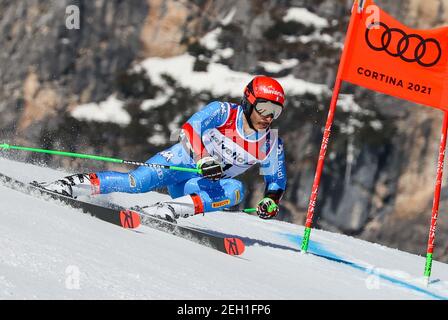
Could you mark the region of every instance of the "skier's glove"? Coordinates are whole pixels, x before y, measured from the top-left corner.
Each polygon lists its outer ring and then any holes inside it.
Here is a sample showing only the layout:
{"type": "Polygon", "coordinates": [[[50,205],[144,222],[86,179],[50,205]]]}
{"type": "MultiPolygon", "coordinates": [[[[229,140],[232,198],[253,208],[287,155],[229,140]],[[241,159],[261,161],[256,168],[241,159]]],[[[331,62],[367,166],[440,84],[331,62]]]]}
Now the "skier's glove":
{"type": "Polygon", "coordinates": [[[204,157],[197,162],[197,169],[201,170],[203,176],[212,180],[219,180],[222,176],[223,174],[223,170],[221,165],[217,160],[212,157],[204,157]]]}
{"type": "Polygon", "coordinates": [[[271,219],[278,215],[279,209],[279,208],[275,201],[270,198],[266,197],[265,196],[257,205],[257,213],[260,218],[265,219],[271,219]]]}

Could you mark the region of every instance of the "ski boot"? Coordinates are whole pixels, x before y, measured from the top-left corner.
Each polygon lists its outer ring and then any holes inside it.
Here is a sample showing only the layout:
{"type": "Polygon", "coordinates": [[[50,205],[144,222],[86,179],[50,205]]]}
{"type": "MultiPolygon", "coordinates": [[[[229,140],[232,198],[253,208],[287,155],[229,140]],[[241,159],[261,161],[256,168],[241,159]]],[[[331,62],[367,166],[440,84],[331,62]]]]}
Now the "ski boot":
{"type": "Polygon", "coordinates": [[[57,193],[75,199],[79,196],[88,196],[99,193],[97,186],[99,186],[98,179],[96,174],[89,173],[91,174],[77,174],[65,177],[59,180],[52,182],[45,183],[47,182],[39,183],[33,180],[32,184],[45,190],[57,193]]]}
{"type": "Polygon", "coordinates": [[[187,195],[182,197],[175,199],[171,201],[164,201],[158,202],[152,205],[144,206],[136,206],[131,209],[137,211],[138,211],[144,214],[157,217],[164,220],[175,223],[179,217],[185,218],[196,214],[201,212],[196,212],[195,205],[194,201],[192,196],[187,195]]]}

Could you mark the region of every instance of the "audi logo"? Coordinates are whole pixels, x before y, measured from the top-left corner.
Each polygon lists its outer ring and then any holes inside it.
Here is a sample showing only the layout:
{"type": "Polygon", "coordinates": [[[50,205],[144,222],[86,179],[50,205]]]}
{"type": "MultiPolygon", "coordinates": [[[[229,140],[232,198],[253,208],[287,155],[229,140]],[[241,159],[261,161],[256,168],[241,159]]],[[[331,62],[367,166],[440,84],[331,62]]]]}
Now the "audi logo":
{"type": "Polygon", "coordinates": [[[425,39],[421,36],[417,34],[407,34],[402,30],[398,28],[389,28],[385,23],[379,22],[379,28],[371,28],[378,25],[377,23],[373,23],[368,26],[365,33],[365,38],[368,45],[372,50],[379,51],[384,51],[393,57],[400,57],[403,61],[411,63],[415,62],[424,67],[431,67],[437,64],[441,57],[442,53],[440,44],[436,39],[432,38],[425,39]],[[428,54],[428,48],[431,46],[436,49],[436,54],[428,54]]]}

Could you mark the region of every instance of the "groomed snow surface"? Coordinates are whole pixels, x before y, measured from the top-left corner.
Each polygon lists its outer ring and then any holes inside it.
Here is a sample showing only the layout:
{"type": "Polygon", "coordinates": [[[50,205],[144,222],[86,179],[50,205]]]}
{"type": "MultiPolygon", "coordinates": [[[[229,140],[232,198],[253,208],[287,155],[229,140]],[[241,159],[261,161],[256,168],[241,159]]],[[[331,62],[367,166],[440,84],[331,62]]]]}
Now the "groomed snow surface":
{"type": "MultiPolygon", "coordinates": [[[[143,226],[135,230],[127,230],[99,220],[72,208],[66,207],[55,201],[47,201],[23,194],[0,185],[0,299],[235,299],[448,299],[448,265],[437,262],[433,263],[432,283],[426,288],[422,283],[422,275],[425,261],[422,257],[342,235],[313,229],[311,236],[310,254],[301,254],[299,250],[303,227],[279,221],[265,221],[253,216],[240,213],[217,212],[179,220],[180,224],[188,225],[242,238],[246,244],[246,251],[241,257],[233,257],[184,239],[143,226]]],[[[62,177],[68,173],[0,158],[0,172],[25,181],[35,180],[44,181],[62,177]]],[[[151,192],[137,195],[115,194],[98,196],[95,200],[107,200],[127,206],[148,203],[167,198],[167,195],[151,192]]]]}

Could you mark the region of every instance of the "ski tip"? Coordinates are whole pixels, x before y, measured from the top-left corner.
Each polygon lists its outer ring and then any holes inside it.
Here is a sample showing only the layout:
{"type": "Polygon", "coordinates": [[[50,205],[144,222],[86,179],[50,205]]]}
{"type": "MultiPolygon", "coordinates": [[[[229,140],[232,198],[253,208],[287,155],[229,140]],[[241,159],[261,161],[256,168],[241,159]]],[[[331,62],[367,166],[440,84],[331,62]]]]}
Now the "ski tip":
{"type": "Polygon", "coordinates": [[[225,251],[226,249],[227,254],[232,255],[240,255],[244,252],[245,248],[244,242],[241,239],[237,238],[225,238],[224,241],[225,251]]]}
{"type": "Polygon", "coordinates": [[[141,223],[139,214],[133,211],[129,210],[124,210],[120,211],[120,222],[122,227],[125,228],[129,228],[131,229],[139,227],[141,223]]]}

